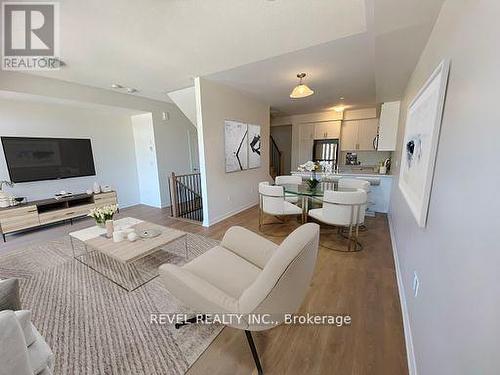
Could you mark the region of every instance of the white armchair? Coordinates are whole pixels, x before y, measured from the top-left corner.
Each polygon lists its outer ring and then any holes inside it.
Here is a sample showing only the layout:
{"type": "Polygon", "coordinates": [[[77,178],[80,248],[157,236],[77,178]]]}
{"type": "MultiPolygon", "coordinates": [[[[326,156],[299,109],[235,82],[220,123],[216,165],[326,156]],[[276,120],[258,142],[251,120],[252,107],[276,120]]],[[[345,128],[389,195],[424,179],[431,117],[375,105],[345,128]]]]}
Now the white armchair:
{"type": "Polygon", "coordinates": [[[159,268],[160,277],[166,288],[175,296],[200,313],[224,313],[242,314],[242,321],[234,320],[228,325],[245,331],[259,374],[262,370],[253,340],[251,332],[269,329],[283,322],[287,313],[295,313],[300,306],[307,292],[313,274],[318,250],[319,226],[312,222],[299,227],[286,238],[280,246],[242,227],[232,227],[226,233],[220,245],[213,248],[181,267],[171,264],[164,264],[159,268]],[[250,314],[269,314],[271,320],[258,322],[250,320],[250,314]]]}
{"type": "MultiPolygon", "coordinates": [[[[341,234],[340,229],[348,227],[348,242],[347,251],[357,251],[362,249],[362,245],[358,242],[359,226],[364,223],[365,213],[364,207],[367,201],[367,192],[359,188],[357,191],[349,192],[336,191],[328,190],[324,192],[323,203],[322,208],[314,209],[309,210],[308,215],[318,221],[330,225],[339,227],[339,234],[341,234]],[[354,250],[351,249],[354,242],[354,250]]],[[[323,244],[322,246],[339,251],[344,251],[346,250],[326,246],[323,244]]]]}

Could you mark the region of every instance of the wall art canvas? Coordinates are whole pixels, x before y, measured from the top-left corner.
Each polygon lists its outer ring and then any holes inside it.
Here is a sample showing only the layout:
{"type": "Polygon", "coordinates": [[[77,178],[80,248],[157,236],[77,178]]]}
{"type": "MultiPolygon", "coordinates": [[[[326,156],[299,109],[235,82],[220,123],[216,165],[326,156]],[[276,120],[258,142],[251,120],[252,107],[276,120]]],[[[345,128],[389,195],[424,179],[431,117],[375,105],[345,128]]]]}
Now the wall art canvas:
{"type": "Polygon", "coordinates": [[[261,165],[261,126],[257,125],[248,124],[248,140],[249,144],[248,149],[248,168],[259,168],[261,165]]]}
{"type": "Polygon", "coordinates": [[[426,223],[438,144],[449,69],[449,61],[442,61],[409,105],[407,112],[405,131],[402,148],[399,187],[412,212],[420,227],[425,227],[426,223]]]}
{"type": "Polygon", "coordinates": [[[242,123],[235,121],[225,121],[224,136],[225,134],[225,172],[234,172],[248,169],[248,128],[247,124],[242,123]]]}

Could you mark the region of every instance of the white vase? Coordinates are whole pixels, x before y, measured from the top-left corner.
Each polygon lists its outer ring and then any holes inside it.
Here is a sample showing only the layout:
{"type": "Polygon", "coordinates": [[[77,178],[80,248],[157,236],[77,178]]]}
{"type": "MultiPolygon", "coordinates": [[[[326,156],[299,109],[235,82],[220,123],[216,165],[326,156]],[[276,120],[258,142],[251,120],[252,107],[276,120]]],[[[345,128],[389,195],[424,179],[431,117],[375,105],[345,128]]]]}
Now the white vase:
{"type": "Polygon", "coordinates": [[[10,206],[11,198],[10,200],[10,195],[2,191],[0,191],[0,207],[4,208],[10,206]]]}
{"type": "Polygon", "coordinates": [[[96,194],[100,193],[101,191],[100,185],[96,182],[94,182],[93,187],[93,192],[96,194]]]}

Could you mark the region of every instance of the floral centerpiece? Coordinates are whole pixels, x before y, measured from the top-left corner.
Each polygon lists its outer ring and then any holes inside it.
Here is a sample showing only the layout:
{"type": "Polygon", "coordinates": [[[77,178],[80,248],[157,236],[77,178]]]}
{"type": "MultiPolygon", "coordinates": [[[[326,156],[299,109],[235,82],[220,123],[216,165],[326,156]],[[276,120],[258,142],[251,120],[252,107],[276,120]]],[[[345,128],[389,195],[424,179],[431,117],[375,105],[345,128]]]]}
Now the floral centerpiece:
{"type": "Polygon", "coordinates": [[[112,220],[114,215],[117,211],[118,209],[117,205],[110,205],[108,206],[98,207],[91,210],[88,216],[94,218],[98,226],[104,227],[106,221],[108,220],[112,220]]]}
{"type": "Polygon", "coordinates": [[[307,172],[311,172],[311,176],[306,182],[310,190],[315,190],[320,182],[320,181],[317,177],[316,173],[319,169],[320,168],[319,164],[312,161],[307,161],[307,162],[301,165],[299,165],[298,170],[302,172],[307,171],[307,172]]]}

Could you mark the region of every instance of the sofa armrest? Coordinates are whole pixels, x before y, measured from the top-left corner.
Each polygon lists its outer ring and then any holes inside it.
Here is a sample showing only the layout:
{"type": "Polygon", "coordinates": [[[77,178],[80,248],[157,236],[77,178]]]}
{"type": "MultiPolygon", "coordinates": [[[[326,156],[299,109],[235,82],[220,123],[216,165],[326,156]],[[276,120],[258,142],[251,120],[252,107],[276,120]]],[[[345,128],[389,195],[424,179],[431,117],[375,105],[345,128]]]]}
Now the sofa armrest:
{"type": "Polygon", "coordinates": [[[171,264],[164,264],[160,266],[159,271],[162,282],[167,286],[169,291],[177,298],[193,309],[197,313],[234,313],[238,312],[238,301],[233,297],[208,282],[185,269],[171,264]]]}
{"type": "Polygon", "coordinates": [[[14,278],[10,278],[12,279],[0,280],[0,311],[5,310],[14,310],[12,311],[20,310],[21,308],[19,293],[19,280],[14,278]]]}
{"type": "Polygon", "coordinates": [[[266,264],[278,247],[276,244],[245,228],[237,226],[232,226],[225,234],[221,244],[225,248],[231,251],[262,269],[266,264]]]}
{"type": "Polygon", "coordinates": [[[5,374],[28,375],[32,375],[33,371],[30,367],[25,339],[20,325],[13,311],[8,310],[0,311],[0,373],[5,374]]]}

